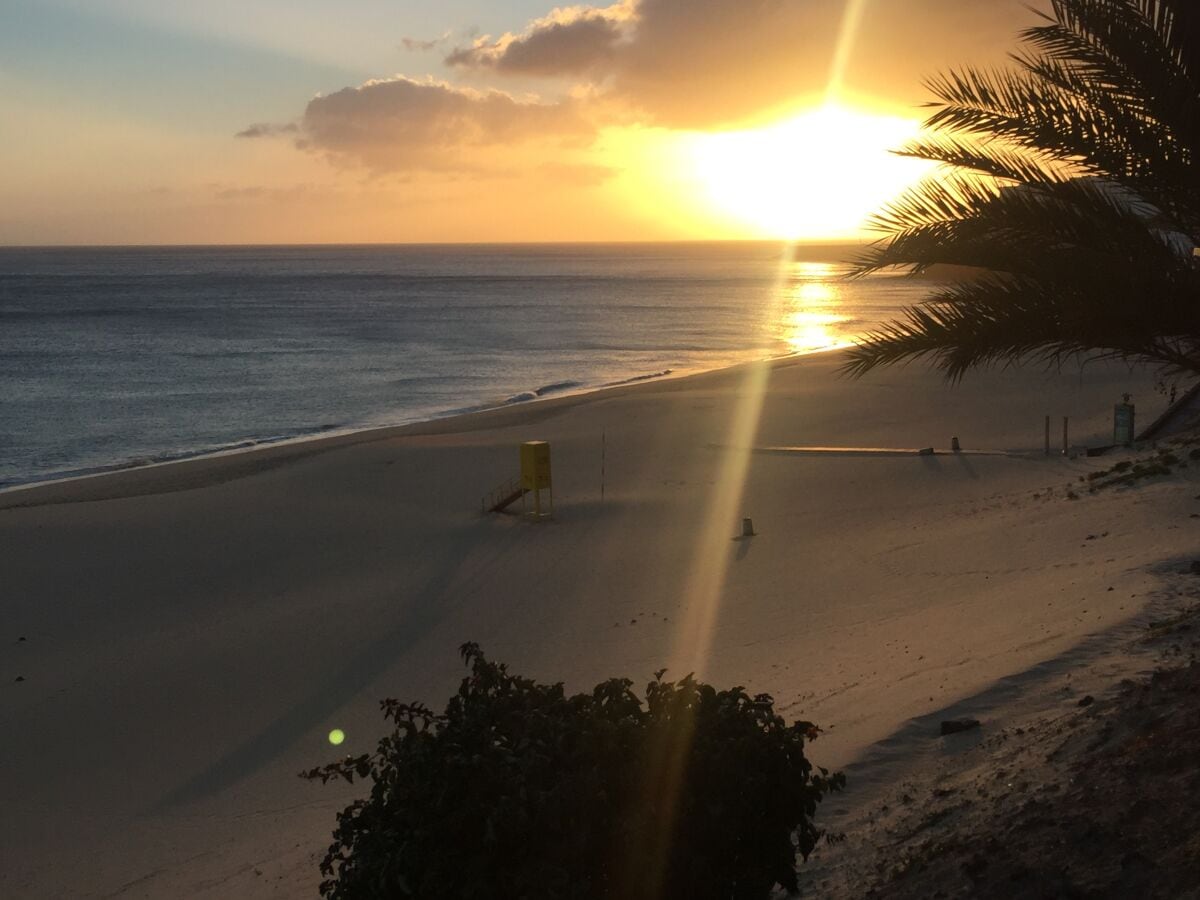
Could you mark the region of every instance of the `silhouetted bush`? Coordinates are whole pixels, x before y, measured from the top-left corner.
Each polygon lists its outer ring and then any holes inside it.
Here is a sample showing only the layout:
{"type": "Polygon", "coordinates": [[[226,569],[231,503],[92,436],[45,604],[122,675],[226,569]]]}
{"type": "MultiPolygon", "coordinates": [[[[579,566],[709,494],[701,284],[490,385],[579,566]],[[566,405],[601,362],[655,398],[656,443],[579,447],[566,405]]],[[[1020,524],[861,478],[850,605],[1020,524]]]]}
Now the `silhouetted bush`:
{"type": "Polygon", "coordinates": [[[776,884],[796,890],[796,852],[806,858],[823,833],[812,824],[817,804],[828,791],[841,789],[843,777],[812,766],[803,751],[818,730],[809,722],[784,723],[768,695],[749,696],[740,686],[722,692],[688,677],[677,683],[662,681],[662,670],[647,687],[644,705],[624,678],[605,681],[589,693],[566,697],[561,684],[547,685],[509,674],[506,666],[488,662],[476,644],[461,649],[470,671],[441,716],[421,705],[383,701],[383,712],[396,726],[374,752],[302,773],[308,779],[371,778],[371,794],[339,813],[333,844],[321,865],[323,897],[360,898],[604,898],[642,900],[672,897],[720,900],[767,897],[776,884]]]}

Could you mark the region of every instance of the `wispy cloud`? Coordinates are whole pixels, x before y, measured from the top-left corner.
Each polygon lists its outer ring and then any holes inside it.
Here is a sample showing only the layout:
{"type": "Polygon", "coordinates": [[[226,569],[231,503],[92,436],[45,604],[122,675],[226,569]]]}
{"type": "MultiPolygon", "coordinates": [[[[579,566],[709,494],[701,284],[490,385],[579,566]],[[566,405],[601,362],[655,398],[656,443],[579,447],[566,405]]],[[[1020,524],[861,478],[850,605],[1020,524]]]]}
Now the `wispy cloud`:
{"type": "Polygon", "coordinates": [[[407,52],[427,52],[438,48],[448,43],[451,38],[451,31],[447,30],[440,37],[432,39],[420,39],[406,36],[401,38],[400,47],[407,52]]]}
{"type": "Polygon", "coordinates": [[[614,167],[596,164],[553,162],[542,163],[538,168],[539,173],[555,181],[578,187],[594,187],[602,184],[619,174],[621,170],[614,167]]]}
{"type": "Polygon", "coordinates": [[[298,130],[298,126],[294,123],[279,124],[265,123],[255,123],[236,133],[234,137],[249,139],[282,135],[295,134],[298,130]]]}

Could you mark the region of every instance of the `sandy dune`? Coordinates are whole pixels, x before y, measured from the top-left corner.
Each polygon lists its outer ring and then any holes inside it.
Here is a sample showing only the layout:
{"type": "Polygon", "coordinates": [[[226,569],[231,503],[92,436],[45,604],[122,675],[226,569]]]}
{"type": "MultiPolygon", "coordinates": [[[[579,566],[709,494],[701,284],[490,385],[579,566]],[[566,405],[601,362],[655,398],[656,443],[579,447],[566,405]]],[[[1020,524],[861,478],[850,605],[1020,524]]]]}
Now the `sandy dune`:
{"type": "Polygon", "coordinates": [[[0,494],[0,720],[5,738],[0,777],[0,896],[247,897],[313,895],[335,812],[358,790],[302,782],[295,773],[333,757],[328,730],[344,728],[350,753],[369,749],[383,728],[376,701],[387,695],[441,704],[461,675],[456,648],[468,639],[525,674],[582,689],[611,674],[643,680],[661,666],[772,693],[788,716],[814,719],[828,730],[811,755],[825,766],[845,766],[906,725],[1040,663],[1133,615],[1157,585],[1150,565],[1184,557],[1195,541],[1179,523],[1180,492],[1067,498],[1066,487],[1100,462],[1041,455],[1043,415],[1071,416],[1072,443],[1105,442],[1113,403],[1131,390],[1145,422],[1165,406],[1148,377],[1113,365],[1049,377],[1035,371],[983,374],[952,390],[923,368],[902,369],[852,383],[835,377],[836,358],[807,357],[570,397],[428,424],[0,494]],[[480,495],[516,472],[517,443],[534,437],[553,443],[557,517],[541,524],[479,512],[480,495]],[[796,452],[796,447],[948,448],[953,435],[970,454],[932,456],[796,452]],[[759,535],[736,541],[742,515],[752,516],[759,535]],[[607,444],[605,501],[600,503],[601,432],[607,444]]]}

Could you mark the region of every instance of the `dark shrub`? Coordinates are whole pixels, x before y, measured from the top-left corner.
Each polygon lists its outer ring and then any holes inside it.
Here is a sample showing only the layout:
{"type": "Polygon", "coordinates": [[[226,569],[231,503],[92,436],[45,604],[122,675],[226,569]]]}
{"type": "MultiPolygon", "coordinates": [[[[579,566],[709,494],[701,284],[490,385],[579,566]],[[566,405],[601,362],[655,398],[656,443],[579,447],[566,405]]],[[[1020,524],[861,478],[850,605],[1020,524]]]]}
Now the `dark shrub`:
{"type": "Polygon", "coordinates": [[[498,898],[602,898],[644,900],[673,897],[721,900],[767,897],[776,884],[796,890],[796,851],[806,858],[822,834],[811,822],[820,799],[845,781],[807,762],[804,745],[818,733],[810,722],[784,723],[767,695],[750,696],[739,686],[723,692],[689,678],[664,683],[661,671],[647,687],[644,705],[623,678],[604,682],[589,693],[566,697],[561,684],[544,685],[508,673],[506,666],[488,662],[476,644],[461,648],[470,671],[441,716],[420,705],[383,701],[384,715],[396,724],[374,752],[303,773],[309,779],[372,778],[371,794],[339,813],[333,843],[322,864],[322,896],[337,898],[498,898]]]}

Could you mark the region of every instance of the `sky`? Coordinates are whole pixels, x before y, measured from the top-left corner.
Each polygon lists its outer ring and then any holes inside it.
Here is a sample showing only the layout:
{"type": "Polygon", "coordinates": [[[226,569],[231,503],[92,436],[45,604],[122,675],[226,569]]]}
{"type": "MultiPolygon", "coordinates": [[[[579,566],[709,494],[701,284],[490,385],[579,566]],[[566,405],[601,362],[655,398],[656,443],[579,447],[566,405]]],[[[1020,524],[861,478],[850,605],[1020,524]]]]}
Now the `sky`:
{"type": "Polygon", "coordinates": [[[916,134],[929,96],[921,80],[951,67],[1004,65],[1020,28],[1036,21],[1025,0],[619,0],[609,5],[554,6],[535,0],[338,0],[0,0],[0,245],[324,243],[770,239],[832,240],[861,237],[866,217],[928,171],[926,164],[890,154],[916,134]]]}

